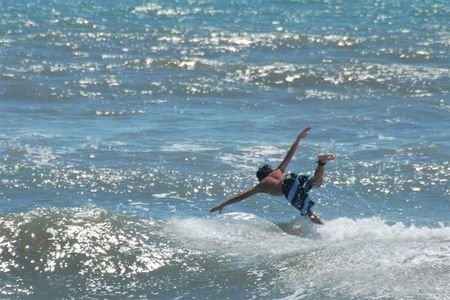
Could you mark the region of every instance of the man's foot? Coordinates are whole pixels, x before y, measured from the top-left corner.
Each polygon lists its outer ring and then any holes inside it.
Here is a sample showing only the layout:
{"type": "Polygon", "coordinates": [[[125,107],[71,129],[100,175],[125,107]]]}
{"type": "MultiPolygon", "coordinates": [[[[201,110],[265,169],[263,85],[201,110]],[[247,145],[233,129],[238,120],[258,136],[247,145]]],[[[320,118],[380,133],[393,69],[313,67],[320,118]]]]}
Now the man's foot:
{"type": "Polygon", "coordinates": [[[323,223],[319,216],[315,214],[311,209],[308,213],[308,217],[309,216],[311,221],[317,224],[322,225],[323,225],[323,223]]]}
{"type": "Polygon", "coordinates": [[[333,160],[335,159],[335,155],[333,154],[324,154],[322,153],[318,155],[318,158],[321,163],[326,163],[328,161],[333,160]]]}

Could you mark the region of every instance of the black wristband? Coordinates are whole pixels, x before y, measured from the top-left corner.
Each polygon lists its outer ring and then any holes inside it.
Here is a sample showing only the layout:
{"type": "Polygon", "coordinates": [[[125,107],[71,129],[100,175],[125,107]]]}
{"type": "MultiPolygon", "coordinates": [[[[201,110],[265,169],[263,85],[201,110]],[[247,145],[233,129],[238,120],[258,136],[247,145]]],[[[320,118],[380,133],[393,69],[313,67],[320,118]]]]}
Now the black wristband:
{"type": "Polygon", "coordinates": [[[319,160],[317,162],[319,166],[323,166],[326,165],[326,162],[321,162],[323,161],[319,160]]]}

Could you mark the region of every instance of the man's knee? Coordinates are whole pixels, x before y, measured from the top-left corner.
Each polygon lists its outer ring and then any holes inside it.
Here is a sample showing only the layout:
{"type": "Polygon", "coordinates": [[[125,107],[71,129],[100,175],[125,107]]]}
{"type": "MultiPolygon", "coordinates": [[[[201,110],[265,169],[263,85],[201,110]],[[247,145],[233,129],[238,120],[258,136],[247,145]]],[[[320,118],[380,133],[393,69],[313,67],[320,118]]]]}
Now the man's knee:
{"type": "Polygon", "coordinates": [[[313,185],[316,187],[320,187],[322,185],[323,181],[323,179],[321,178],[317,179],[315,178],[313,182],[313,185]]]}

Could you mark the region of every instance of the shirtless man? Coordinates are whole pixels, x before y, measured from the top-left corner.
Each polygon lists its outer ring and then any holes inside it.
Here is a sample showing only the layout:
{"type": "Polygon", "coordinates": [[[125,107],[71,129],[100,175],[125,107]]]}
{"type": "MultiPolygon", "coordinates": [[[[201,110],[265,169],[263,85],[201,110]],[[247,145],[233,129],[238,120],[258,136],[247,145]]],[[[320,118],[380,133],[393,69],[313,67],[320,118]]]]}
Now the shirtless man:
{"type": "Polygon", "coordinates": [[[300,141],[306,137],[309,133],[311,128],[307,127],[300,133],[291,146],[287,154],[279,166],[274,170],[268,165],[261,166],[255,175],[258,177],[259,183],[252,188],[231,198],[210,210],[209,212],[222,211],[225,206],[241,201],[257,193],[266,193],[275,196],[285,196],[292,205],[300,211],[303,216],[307,215],[316,224],[323,224],[322,220],[311,209],[314,204],[309,198],[308,193],[311,188],[321,186],[324,174],[324,167],[328,161],[336,159],[334,154],[318,154],[318,165],[312,178],[305,175],[298,175],[294,173],[287,175],[283,174],[296,152],[300,141]]]}

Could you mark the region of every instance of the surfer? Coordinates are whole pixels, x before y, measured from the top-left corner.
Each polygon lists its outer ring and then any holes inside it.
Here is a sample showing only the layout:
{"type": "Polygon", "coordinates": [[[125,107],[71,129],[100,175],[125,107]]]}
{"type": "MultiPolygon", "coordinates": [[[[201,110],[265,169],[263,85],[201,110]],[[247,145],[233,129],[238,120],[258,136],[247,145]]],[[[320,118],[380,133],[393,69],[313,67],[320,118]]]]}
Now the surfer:
{"type": "Polygon", "coordinates": [[[312,128],[307,127],[299,134],[291,146],[288,152],[279,166],[274,170],[267,164],[260,167],[256,173],[259,183],[247,191],[240,193],[217,206],[211,209],[210,212],[221,212],[225,206],[238,202],[258,193],[266,193],[275,196],[285,196],[292,205],[299,210],[302,216],[308,216],[312,222],[323,225],[323,223],[319,216],[314,213],[312,209],[314,202],[309,199],[308,192],[314,187],[320,187],[323,182],[324,171],[324,167],[328,161],[336,159],[334,154],[318,154],[317,166],[313,177],[291,173],[287,175],[284,173],[288,165],[296,153],[300,141],[306,137],[312,128]]]}

